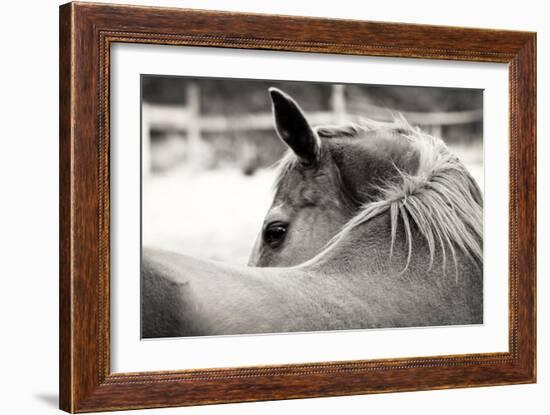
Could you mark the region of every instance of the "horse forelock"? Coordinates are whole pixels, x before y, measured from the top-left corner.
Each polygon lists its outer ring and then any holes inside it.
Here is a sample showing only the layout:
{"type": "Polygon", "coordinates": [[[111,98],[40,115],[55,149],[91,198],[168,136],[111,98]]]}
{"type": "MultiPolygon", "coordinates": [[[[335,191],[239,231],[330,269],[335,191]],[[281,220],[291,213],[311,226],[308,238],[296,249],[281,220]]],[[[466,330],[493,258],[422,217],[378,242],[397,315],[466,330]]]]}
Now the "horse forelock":
{"type": "MultiPolygon", "coordinates": [[[[366,134],[373,133],[389,132],[393,134],[402,135],[406,132],[405,128],[411,128],[407,125],[403,124],[400,119],[396,119],[396,121],[391,123],[385,122],[381,122],[368,119],[361,119],[361,123],[352,123],[345,125],[327,125],[319,126],[314,129],[315,133],[322,139],[328,140],[342,138],[359,139],[364,138],[366,134]]],[[[272,166],[277,169],[277,175],[273,187],[276,192],[282,185],[290,172],[297,169],[306,169],[310,166],[305,166],[301,163],[292,150],[288,149],[282,157],[272,166]]]]}
{"type": "Polygon", "coordinates": [[[275,162],[273,166],[277,171],[277,175],[272,188],[276,191],[281,188],[283,182],[290,171],[295,168],[298,163],[296,156],[288,149],[284,154],[279,160],[275,162]]]}

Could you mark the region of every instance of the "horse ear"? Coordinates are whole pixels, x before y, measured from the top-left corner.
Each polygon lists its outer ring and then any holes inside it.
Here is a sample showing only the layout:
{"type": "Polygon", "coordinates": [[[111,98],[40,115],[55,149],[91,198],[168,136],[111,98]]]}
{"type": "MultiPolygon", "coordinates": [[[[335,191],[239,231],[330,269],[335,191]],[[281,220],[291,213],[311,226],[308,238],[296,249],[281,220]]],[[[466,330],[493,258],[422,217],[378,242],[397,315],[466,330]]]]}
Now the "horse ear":
{"type": "Polygon", "coordinates": [[[320,139],[311,127],[306,119],[304,114],[297,103],[289,96],[280,90],[272,87],[269,91],[273,105],[273,110],[276,128],[279,136],[285,144],[289,146],[301,161],[307,164],[312,164],[317,160],[320,150],[320,139]]]}

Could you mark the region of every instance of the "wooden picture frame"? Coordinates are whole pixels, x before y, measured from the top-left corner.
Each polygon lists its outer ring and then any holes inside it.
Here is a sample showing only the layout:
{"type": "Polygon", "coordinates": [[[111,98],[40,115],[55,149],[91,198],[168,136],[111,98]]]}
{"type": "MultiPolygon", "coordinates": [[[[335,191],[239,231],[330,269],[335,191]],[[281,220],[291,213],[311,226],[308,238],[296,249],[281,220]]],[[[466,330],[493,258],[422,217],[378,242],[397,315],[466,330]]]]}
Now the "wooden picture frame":
{"type": "Polygon", "coordinates": [[[536,381],[536,33],[342,20],[97,4],[70,3],[60,7],[60,408],[69,412],[82,412],[282,399],[527,383],[536,381]],[[276,366],[135,373],[110,373],[110,310],[109,131],[109,94],[110,46],[117,42],[288,51],[505,63],[509,65],[510,180],[509,293],[509,352],[397,359],[292,364],[276,366]]]}

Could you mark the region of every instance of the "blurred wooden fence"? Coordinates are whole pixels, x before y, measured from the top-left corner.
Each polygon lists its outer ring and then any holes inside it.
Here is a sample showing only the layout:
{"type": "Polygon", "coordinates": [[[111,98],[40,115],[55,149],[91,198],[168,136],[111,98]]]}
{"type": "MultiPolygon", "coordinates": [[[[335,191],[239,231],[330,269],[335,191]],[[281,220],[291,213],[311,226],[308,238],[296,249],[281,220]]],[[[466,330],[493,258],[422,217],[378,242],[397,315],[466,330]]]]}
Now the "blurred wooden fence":
{"type": "MultiPolygon", "coordinates": [[[[272,113],[257,113],[239,116],[200,115],[200,90],[197,84],[189,84],[186,93],[186,105],[182,106],[152,104],[142,102],[142,165],[144,174],[149,173],[151,164],[150,151],[151,130],[173,130],[185,132],[187,139],[186,148],[189,155],[200,154],[202,145],[201,137],[203,133],[212,133],[233,132],[253,130],[267,130],[273,128],[273,118],[272,113]]],[[[330,124],[336,124],[353,121],[357,121],[362,117],[382,121],[389,121],[397,113],[384,108],[365,103],[346,104],[344,85],[333,85],[329,111],[307,112],[308,119],[313,125],[330,124]]],[[[433,135],[440,136],[444,126],[475,123],[483,120],[483,109],[476,110],[455,112],[416,112],[398,111],[413,125],[418,125],[433,135]]]]}

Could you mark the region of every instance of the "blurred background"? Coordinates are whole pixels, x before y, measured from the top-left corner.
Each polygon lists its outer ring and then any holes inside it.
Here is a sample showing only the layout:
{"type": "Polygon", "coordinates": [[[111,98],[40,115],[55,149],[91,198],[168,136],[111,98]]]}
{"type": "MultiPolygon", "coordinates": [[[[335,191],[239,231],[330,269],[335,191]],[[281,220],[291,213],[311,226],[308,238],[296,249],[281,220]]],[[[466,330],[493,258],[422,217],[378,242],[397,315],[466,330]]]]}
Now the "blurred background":
{"type": "Polygon", "coordinates": [[[386,122],[399,112],[411,123],[434,135],[442,137],[468,168],[483,189],[483,90],[399,86],[339,84],[229,79],[194,78],[150,75],[142,75],[142,246],[161,248],[202,258],[245,264],[271,201],[272,187],[276,172],[273,165],[286,150],[274,131],[268,87],[275,86],[290,94],[301,106],[312,125],[337,124],[368,118],[386,122]]]}

